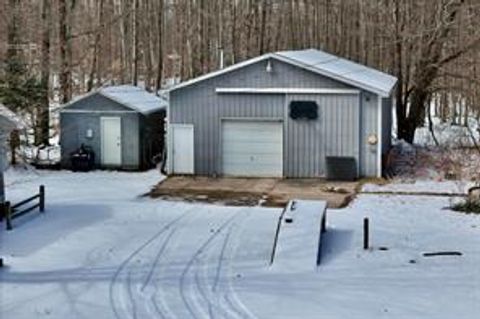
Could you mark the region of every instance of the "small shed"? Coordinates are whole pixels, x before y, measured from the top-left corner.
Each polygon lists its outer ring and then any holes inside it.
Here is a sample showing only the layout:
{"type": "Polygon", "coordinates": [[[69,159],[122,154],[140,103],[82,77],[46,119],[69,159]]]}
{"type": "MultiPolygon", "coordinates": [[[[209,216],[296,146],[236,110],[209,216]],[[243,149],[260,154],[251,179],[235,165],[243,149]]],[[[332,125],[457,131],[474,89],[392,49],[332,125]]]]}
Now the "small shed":
{"type": "Polygon", "coordinates": [[[121,85],[102,88],[80,97],[65,105],[60,112],[60,139],[62,163],[62,167],[71,169],[71,154],[77,150],[83,145],[91,148],[95,155],[95,166],[99,168],[134,170],[141,170],[151,168],[154,164],[155,159],[163,152],[165,112],[168,104],[167,99],[148,92],[139,87],[128,85],[121,85]]]}
{"type": "Polygon", "coordinates": [[[11,131],[17,128],[20,128],[20,124],[14,113],[4,106],[5,105],[0,104],[0,210],[5,200],[4,178],[3,173],[6,167],[8,162],[7,155],[7,141],[11,131]]]}
{"type": "Polygon", "coordinates": [[[395,77],[361,64],[315,49],[284,51],[266,54],[179,84],[170,90],[168,116],[168,154],[167,169],[170,174],[181,174],[295,178],[328,177],[330,172],[349,170],[357,176],[381,176],[384,159],[391,145],[392,105],[392,93],[397,81],[395,77]]]}

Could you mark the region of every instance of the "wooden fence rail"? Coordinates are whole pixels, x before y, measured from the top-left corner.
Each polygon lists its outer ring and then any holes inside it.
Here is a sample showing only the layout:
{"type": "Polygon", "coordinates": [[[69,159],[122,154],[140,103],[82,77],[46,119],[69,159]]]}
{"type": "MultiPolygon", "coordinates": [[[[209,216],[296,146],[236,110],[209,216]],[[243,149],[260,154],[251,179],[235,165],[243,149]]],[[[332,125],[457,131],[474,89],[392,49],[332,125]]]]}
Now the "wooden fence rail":
{"type": "Polygon", "coordinates": [[[43,184],[39,188],[39,193],[31,197],[21,201],[13,205],[7,201],[4,205],[4,211],[3,215],[5,216],[6,220],[6,230],[12,230],[12,220],[16,218],[20,217],[38,208],[42,214],[45,210],[45,188],[43,184]],[[20,208],[33,201],[37,200],[38,198],[38,202],[32,205],[23,209],[20,208]]]}

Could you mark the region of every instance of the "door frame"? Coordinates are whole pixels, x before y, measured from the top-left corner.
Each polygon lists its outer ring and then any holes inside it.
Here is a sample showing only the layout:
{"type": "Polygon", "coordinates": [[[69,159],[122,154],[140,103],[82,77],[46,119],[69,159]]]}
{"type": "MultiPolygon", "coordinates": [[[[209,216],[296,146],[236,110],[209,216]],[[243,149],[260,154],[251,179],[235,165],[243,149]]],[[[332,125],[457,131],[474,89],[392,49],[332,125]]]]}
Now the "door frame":
{"type": "Polygon", "coordinates": [[[191,130],[193,142],[192,140],[192,156],[191,171],[187,172],[183,172],[177,173],[183,175],[189,175],[187,174],[193,175],[195,172],[195,145],[194,141],[195,133],[194,124],[181,124],[173,123],[169,124],[168,133],[168,153],[170,160],[167,159],[168,166],[168,170],[169,174],[176,174],[174,157],[175,151],[175,128],[181,128],[185,129],[186,128],[191,130]]]}
{"type": "Polygon", "coordinates": [[[101,117],[100,118],[100,138],[101,160],[101,165],[104,166],[121,166],[123,161],[122,154],[123,149],[122,132],[122,118],[119,116],[103,116],[101,117]],[[106,164],[104,161],[105,148],[104,145],[104,121],[106,121],[107,120],[114,120],[118,121],[119,125],[120,133],[120,162],[117,164],[110,164],[112,163],[106,164]]]}

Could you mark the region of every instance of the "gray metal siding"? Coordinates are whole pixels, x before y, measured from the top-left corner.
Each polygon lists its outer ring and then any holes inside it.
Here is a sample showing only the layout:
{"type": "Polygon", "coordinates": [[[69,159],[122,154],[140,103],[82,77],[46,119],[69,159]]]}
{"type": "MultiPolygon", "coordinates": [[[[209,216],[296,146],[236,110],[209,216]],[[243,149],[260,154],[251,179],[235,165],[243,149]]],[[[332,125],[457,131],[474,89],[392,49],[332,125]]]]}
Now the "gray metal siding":
{"type": "Polygon", "coordinates": [[[64,167],[69,167],[69,161],[70,153],[76,150],[82,143],[92,147],[95,153],[95,159],[96,165],[101,166],[101,140],[100,119],[102,116],[109,117],[116,116],[121,117],[122,153],[122,168],[127,169],[138,169],[140,164],[139,135],[139,115],[135,113],[71,113],[61,113],[60,120],[61,132],[60,141],[62,152],[62,163],[64,167]],[[89,128],[93,131],[93,138],[87,138],[86,133],[89,128]]]}
{"type": "Polygon", "coordinates": [[[371,101],[364,101],[364,95],[314,94],[302,95],[292,94],[216,94],[215,89],[220,87],[229,88],[243,87],[248,88],[353,88],[347,85],[279,61],[272,61],[273,72],[269,73],[265,71],[265,61],[170,92],[169,123],[194,124],[195,159],[194,160],[195,174],[204,175],[222,174],[221,161],[221,120],[227,118],[279,119],[284,121],[284,177],[316,177],[325,175],[325,156],[354,156],[361,167],[360,174],[364,176],[376,176],[376,148],[366,144],[368,135],[377,131],[377,112],[376,95],[367,93],[371,101]],[[315,99],[319,105],[320,120],[308,122],[293,121],[288,118],[288,100],[297,99],[315,99]]]}
{"type": "Polygon", "coordinates": [[[131,109],[124,106],[108,98],[107,98],[100,94],[96,93],[85,97],[73,102],[64,108],[65,110],[90,111],[132,111],[131,109]]]}
{"type": "Polygon", "coordinates": [[[326,175],[325,166],[325,156],[345,156],[354,157],[358,164],[359,158],[359,141],[358,137],[359,127],[359,95],[315,95],[295,94],[286,96],[286,114],[285,129],[286,135],[285,170],[284,175],[290,177],[318,177],[326,175]],[[319,107],[319,116],[317,120],[292,120],[288,115],[290,102],[295,100],[316,101],[319,107]]]}
{"type": "Polygon", "coordinates": [[[225,88],[223,87],[276,88],[353,88],[351,86],[317,74],[271,58],[270,62],[272,67],[272,72],[266,72],[267,61],[262,61],[231,72],[209,80],[198,83],[201,85],[208,86],[210,82],[215,82],[215,87],[225,88]]]}
{"type": "Polygon", "coordinates": [[[369,136],[373,134],[377,134],[378,126],[377,116],[378,114],[378,96],[363,91],[361,99],[361,135],[360,145],[361,157],[361,168],[360,172],[361,176],[376,176],[377,172],[377,145],[369,145],[367,141],[369,136]]]}
{"type": "Polygon", "coordinates": [[[191,103],[195,92],[179,95],[175,100],[175,105],[171,107],[170,117],[171,123],[184,124],[194,124],[195,161],[194,164],[196,174],[206,175],[217,174],[221,174],[221,123],[221,119],[234,118],[283,118],[284,112],[284,96],[280,95],[254,95],[242,94],[241,96],[235,95],[214,95],[209,97],[204,95],[206,91],[202,90],[198,94],[196,103],[191,103]]]}

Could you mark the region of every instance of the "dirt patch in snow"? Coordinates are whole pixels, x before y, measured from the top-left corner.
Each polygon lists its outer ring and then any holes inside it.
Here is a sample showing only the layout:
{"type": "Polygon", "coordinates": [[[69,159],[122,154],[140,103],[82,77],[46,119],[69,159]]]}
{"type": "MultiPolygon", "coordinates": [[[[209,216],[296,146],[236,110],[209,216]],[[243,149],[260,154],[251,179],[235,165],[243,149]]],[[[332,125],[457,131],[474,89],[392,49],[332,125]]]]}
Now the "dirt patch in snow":
{"type": "Polygon", "coordinates": [[[239,206],[253,206],[284,207],[290,199],[326,200],[330,208],[338,208],[347,206],[354,197],[358,187],[358,182],[332,182],[321,179],[286,179],[264,178],[221,178],[174,176],[167,179],[155,187],[149,195],[153,197],[174,200],[179,200],[191,202],[203,202],[239,206]]]}

